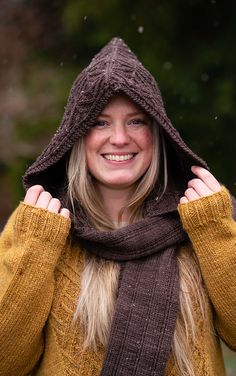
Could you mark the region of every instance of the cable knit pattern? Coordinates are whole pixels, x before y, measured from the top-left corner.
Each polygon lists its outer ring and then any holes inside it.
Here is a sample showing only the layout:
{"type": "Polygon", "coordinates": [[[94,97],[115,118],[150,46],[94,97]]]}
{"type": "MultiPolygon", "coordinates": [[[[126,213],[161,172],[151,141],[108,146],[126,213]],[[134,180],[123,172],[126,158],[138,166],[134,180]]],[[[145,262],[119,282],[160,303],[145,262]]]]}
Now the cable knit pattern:
{"type": "MultiPolygon", "coordinates": [[[[73,317],[80,288],[80,278],[83,267],[83,256],[78,246],[71,246],[67,238],[69,233],[70,223],[67,219],[42,209],[35,208],[21,203],[9,220],[0,238],[0,376],[98,376],[102,366],[105,349],[99,348],[97,353],[91,350],[83,352],[82,348],[83,336],[79,323],[73,323],[73,317]]],[[[236,257],[236,224],[231,216],[231,201],[227,191],[224,187],[219,193],[179,206],[179,211],[199,260],[203,276],[210,299],[206,324],[204,327],[200,313],[200,309],[196,304],[195,315],[197,328],[196,341],[190,340],[196,376],[221,376],[225,374],[217,332],[232,348],[236,349],[236,306],[235,289],[236,279],[235,275],[236,257]],[[211,330],[215,324],[216,334],[211,330]]],[[[165,370],[165,376],[179,376],[171,356],[165,370]]],[[[188,242],[184,247],[188,250],[191,246],[188,242]]]]}

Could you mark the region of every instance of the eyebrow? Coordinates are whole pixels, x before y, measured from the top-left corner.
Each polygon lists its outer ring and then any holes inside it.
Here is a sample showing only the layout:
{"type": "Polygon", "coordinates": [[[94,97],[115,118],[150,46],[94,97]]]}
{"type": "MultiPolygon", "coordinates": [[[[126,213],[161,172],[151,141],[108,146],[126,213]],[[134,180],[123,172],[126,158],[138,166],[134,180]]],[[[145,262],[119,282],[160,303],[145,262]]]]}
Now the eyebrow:
{"type": "MultiPolygon", "coordinates": [[[[144,112],[140,111],[135,111],[137,112],[128,113],[127,116],[131,116],[142,115],[146,116],[146,114],[144,112]]],[[[109,117],[111,116],[105,113],[101,113],[97,116],[100,117],[98,116],[109,117]]]]}

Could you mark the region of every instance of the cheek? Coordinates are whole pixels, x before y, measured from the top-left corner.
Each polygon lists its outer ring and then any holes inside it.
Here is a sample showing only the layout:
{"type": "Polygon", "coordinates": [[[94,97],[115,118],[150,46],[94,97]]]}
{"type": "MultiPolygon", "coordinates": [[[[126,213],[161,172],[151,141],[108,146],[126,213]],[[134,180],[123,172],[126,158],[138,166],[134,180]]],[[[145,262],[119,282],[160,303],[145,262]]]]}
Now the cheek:
{"type": "Polygon", "coordinates": [[[84,142],[85,152],[88,153],[92,146],[94,142],[94,132],[91,130],[90,129],[84,137],[84,142]]]}
{"type": "Polygon", "coordinates": [[[85,154],[86,164],[88,170],[92,175],[96,175],[96,172],[100,163],[99,156],[102,146],[104,142],[104,134],[103,136],[101,132],[98,132],[94,129],[92,129],[85,135],[84,140],[84,150],[85,154]]]}
{"type": "Polygon", "coordinates": [[[99,136],[94,130],[90,130],[84,138],[85,153],[86,157],[86,158],[93,153],[99,150],[99,145],[101,145],[101,141],[99,136]]]}
{"type": "Polygon", "coordinates": [[[145,129],[140,136],[140,144],[144,150],[146,150],[150,152],[150,154],[152,154],[153,146],[153,137],[152,133],[150,129],[145,129]]]}
{"type": "Polygon", "coordinates": [[[154,142],[152,132],[149,130],[151,129],[146,129],[142,136],[142,145],[144,152],[145,150],[144,158],[146,167],[148,167],[150,165],[153,155],[153,147],[154,142]]]}
{"type": "Polygon", "coordinates": [[[89,172],[92,172],[91,169],[93,165],[92,162],[93,158],[92,156],[94,152],[94,136],[92,132],[88,132],[86,136],[84,138],[84,147],[85,157],[87,168],[89,172]]]}

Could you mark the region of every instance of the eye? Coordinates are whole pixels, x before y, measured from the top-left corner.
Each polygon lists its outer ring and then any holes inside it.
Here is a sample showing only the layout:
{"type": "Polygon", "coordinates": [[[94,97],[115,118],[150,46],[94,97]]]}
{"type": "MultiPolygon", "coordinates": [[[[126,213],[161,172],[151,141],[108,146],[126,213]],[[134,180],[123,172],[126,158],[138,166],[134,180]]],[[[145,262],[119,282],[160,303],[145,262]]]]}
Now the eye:
{"type": "Polygon", "coordinates": [[[132,125],[137,126],[146,125],[147,123],[147,121],[145,119],[141,118],[133,118],[135,119],[131,119],[128,123],[128,125],[132,125]]]}
{"type": "Polygon", "coordinates": [[[107,121],[99,119],[97,119],[94,124],[93,127],[100,128],[104,128],[110,125],[109,124],[107,121]]]}

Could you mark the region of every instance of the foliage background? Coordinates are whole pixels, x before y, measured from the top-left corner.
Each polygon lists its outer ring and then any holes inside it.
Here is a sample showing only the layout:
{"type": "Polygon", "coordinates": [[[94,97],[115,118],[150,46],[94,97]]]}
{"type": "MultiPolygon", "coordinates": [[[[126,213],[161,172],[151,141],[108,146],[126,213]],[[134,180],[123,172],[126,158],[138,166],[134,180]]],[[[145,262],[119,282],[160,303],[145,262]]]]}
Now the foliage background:
{"type": "MultiPolygon", "coordinates": [[[[165,1],[161,0],[89,0],[1,0],[0,17],[0,177],[0,228],[4,224],[9,214],[23,196],[21,177],[27,167],[42,150],[60,122],[71,84],[77,75],[95,53],[114,36],[121,36],[157,79],[163,95],[168,115],[187,143],[206,160],[214,174],[235,194],[236,192],[235,162],[233,157],[236,153],[236,128],[235,124],[236,74],[235,64],[236,58],[235,40],[236,34],[236,1],[202,0],[165,1]]],[[[231,367],[231,375],[236,374],[236,367],[232,360],[231,367]]]]}

